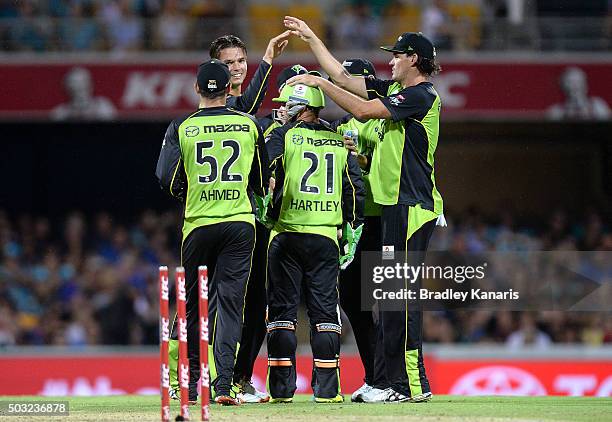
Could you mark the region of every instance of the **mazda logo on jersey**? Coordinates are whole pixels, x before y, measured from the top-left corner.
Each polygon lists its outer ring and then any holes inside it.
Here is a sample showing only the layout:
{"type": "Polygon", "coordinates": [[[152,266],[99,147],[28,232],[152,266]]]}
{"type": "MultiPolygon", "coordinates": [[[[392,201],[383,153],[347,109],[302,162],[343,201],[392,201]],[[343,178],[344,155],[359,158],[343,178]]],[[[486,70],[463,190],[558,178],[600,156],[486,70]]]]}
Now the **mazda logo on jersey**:
{"type": "Polygon", "coordinates": [[[200,129],[196,126],[189,126],[185,128],[185,135],[188,137],[194,137],[198,135],[200,131],[200,129]]]}
{"type": "Polygon", "coordinates": [[[295,134],[292,137],[292,142],[296,145],[300,145],[302,144],[304,140],[302,136],[303,135],[295,134]]]}

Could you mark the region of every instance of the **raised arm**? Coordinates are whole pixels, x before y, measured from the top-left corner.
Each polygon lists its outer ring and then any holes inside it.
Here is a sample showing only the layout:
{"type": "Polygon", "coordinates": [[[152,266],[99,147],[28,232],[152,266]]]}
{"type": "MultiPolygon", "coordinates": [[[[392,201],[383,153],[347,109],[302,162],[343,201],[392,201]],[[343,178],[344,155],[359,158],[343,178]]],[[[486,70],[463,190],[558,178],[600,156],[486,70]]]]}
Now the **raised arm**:
{"type": "Polygon", "coordinates": [[[305,22],[297,18],[289,16],[285,16],[284,21],[284,26],[291,30],[291,34],[296,35],[309,44],[310,47],[317,60],[323,69],[337,85],[362,98],[367,98],[366,86],[364,77],[358,76],[352,76],[347,72],[339,61],[335,59],[324,44],[309,27],[305,22]]]}
{"type": "MultiPolygon", "coordinates": [[[[308,74],[296,76],[288,80],[287,84],[291,86],[298,84],[303,84],[315,87],[320,87],[336,104],[359,120],[363,121],[375,118],[382,118],[386,119],[391,118],[391,114],[380,99],[366,100],[355,95],[320,77],[308,74]]],[[[364,83],[364,91],[365,89],[365,81],[364,83]]]]}
{"type": "Polygon", "coordinates": [[[227,105],[238,110],[252,115],[256,114],[263,101],[269,86],[269,78],[272,67],[272,61],[283,52],[288,43],[288,39],[291,34],[288,30],[270,40],[263,58],[256,71],[242,95],[228,98],[227,105]]]}

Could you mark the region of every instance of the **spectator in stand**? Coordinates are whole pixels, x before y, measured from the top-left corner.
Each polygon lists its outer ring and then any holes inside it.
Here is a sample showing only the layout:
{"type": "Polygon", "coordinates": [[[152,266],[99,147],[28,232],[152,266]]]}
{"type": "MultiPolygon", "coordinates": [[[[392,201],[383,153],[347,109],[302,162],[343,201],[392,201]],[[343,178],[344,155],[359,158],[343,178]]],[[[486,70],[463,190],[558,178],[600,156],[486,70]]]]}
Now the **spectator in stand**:
{"type": "Polygon", "coordinates": [[[448,10],[448,6],[446,0],[433,0],[428,2],[428,5],[423,9],[421,17],[421,26],[423,34],[428,37],[439,50],[449,50],[453,48],[453,35],[452,37],[453,25],[452,18],[448,10]]]}
{"type": "Polygon", "coordinates": [[[143,43],[144,27],[143,22],[135,12],[131,0],[113,0],[104,3],[101,11],[102,19],[106,25],[107,36],[110,41],[110,46],[111,50],[119,53],[128,51],[141,50],[143,43]]]}
{"type": "Polygon", "coordinates": [[[48,17],[42,15],[40,9],[30,1],[19,2],[19,19],[14,22],[9,32],[10,43],[12,48],[18,50],[28,50],[40,52],[50,49],[51,46],[49,40],[52,28],[48,17]]]}
{"type": "Polygon", "coordinates": [[[69,17],[60,20],[59,25],[59,40],[62,44],[64,49],[75,51],[83,51],[97,49],[102,46],[101,39],[101,31],[97,22],[94,18],[95,12],[94,4],[90,2],[74,2],[70,4],[69,17]]]}
{"type": "Polygon", "coordinates": [[[521,319],[519,329],[511,334],[509,336],[506,341],[506,345],[511,348],[517,348],[527,346],[541,348],[549,347],[551,343],[551,338],[537,327],[534,315],[528,311],[521,314],[521,319]]]}
{"type": "Polygon", "coordinates": [[[156,20],[154,26],[154,45],[155,49],[170,50],[185,49],[189,25],[188,19],[181,7],[179,0],[166,0],[163,7],[161,14],[156,20]]]}
{"type": "Polygon", "coordinates": [[[348,6],[337,21],[336,45],[341,48],[350,49],[368,49],[377,46],[380,35],[380,30],[381,24],[379,16],[372,15],[371,10],[366,2],[358,2],[354,5],[348,6]]]}

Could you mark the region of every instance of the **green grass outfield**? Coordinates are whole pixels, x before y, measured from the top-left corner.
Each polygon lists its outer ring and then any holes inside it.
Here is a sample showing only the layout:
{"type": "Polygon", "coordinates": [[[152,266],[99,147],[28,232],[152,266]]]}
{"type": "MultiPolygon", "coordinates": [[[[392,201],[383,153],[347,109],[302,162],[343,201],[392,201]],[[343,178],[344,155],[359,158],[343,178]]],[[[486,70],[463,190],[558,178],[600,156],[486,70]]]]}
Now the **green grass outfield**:
{"type": "MultiPolygon", "coordinates": [[[[478,397],[436,396],[428,403],[374,404],[313,404],[309,396],[300,395],[293,404],[255,404],[230,407],[212,406],[212,421],[264,421],[269,422],[332,421],[336,422],[351,421],[418,421],[422,422],[473,421],[612,421],[612,399],[579,397],[478,397]]],[[[160,421],[160,399],[154,396],[117,396],[113,397],[81,397],[69,398],[70,415],[66,417],[22,417],[0,416],[0,422],[11,421],[30,421],[57,420],[80,421],[160,421]]],[[[5,409],[7,402],[36,400],[53,401],[53,398],[25,397],[0,397],[5,409]]],[[[200,406],[191,406],[192,420],[200,420],[200,406]]],[[[172,419],[178,414],[178,402],[172,402],[172,419]]]]}

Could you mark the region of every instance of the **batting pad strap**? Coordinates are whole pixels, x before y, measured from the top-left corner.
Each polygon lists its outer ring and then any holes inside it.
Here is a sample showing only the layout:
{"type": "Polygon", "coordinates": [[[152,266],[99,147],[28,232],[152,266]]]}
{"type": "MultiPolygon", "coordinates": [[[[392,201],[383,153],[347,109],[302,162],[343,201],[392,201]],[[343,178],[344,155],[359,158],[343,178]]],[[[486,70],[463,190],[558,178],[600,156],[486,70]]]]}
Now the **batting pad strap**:
{"type": "Polygon", "coordinates": [[[274,322],[269,322],[267,325],[267,332],[269,333],[275,330],[277,330],[281,329],[295,331],[295,324],[291,321],[272,321],[274,322]]]}
{"type": "Polygon", "coordinates": [[[339,359],[314,359],[314,366],[320,368],[338,368],[339,366],[339,359]]]}
{"type": "Polygon", "coordinates": [[[268,366],[273,367],[286,367],[293,366],[293,364],[291,360],[291,358],[268,358],[268,366]]]}
{"type": "Polygon", "coordinates": [[[340,325],[333,323],[319,323],[315,325],[318,332],[332,332],[336,333],[340,335],[341,333],[342,328],[340,325]]]}

